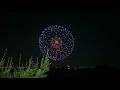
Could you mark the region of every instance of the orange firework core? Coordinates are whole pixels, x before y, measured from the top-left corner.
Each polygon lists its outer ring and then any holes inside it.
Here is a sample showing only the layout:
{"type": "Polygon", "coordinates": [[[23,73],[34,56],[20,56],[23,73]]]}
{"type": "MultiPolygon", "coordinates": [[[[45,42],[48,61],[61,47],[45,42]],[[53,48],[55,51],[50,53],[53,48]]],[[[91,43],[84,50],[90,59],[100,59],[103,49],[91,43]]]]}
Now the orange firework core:
{"type": "Polygon", "coordinates": [[[60,38],[56,36],[54,37],[53,37],[51,41],[51,45],[52,47],[57,49],[58,48],[62,45],[62,41],[61,38],[60,38]]]}

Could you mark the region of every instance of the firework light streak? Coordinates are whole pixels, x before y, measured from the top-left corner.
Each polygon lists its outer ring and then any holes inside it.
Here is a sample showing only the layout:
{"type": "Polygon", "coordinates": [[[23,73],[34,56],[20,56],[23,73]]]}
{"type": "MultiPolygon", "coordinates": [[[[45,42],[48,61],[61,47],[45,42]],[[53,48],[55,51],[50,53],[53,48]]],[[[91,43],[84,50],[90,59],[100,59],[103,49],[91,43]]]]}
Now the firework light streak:
{"type": "Polygon", "coordinates": [[[74,39],[71,33],[67,29],[62,26],[55,25],[51,25],[53,26],[50,26],[44,29],[45,30],[41,32],[43,33],[39,36],[39,47],[42,53],[45,54],[47,53],[50,59],[55,61],[58,60],[62,60],[67,57],[72,53],[74,46],[74,39]]]}

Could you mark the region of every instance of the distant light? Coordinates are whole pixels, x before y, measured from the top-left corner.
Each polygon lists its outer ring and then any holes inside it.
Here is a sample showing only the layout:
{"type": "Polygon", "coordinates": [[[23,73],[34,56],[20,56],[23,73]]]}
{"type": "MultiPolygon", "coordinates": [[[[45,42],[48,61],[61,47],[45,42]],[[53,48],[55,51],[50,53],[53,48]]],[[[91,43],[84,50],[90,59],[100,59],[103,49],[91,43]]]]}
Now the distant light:
{"type": "Polygon", "coordinates": [[[67,67],[70,67],[70,65],[67,65],[67,67]]]}

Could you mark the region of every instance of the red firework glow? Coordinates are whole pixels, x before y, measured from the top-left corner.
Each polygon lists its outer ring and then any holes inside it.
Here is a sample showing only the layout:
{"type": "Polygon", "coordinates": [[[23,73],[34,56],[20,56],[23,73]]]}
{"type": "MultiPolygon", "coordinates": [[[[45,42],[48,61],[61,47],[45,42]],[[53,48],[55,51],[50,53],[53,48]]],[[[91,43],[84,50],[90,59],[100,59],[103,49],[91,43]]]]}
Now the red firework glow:
{"type": "Polygon", "coordinates": [[[51,47],[56,48],[54,49],[58,49],[62,44],[62,42],[61,38],[60,38],[56,36],[53,38],[52,37],[51,43],[51,47]]]}
{"type": "Polygon", "coordinates": [[[48,47],[48,54],[52,53],[52,50],[55,54],[51,56],[50,54],[50,57],[51,59],[56,61],[59,54],[60,56],[61,53],[62,41],[60,37],[54,36],[51,40],[51,45],[49,49],[48,47]]]}

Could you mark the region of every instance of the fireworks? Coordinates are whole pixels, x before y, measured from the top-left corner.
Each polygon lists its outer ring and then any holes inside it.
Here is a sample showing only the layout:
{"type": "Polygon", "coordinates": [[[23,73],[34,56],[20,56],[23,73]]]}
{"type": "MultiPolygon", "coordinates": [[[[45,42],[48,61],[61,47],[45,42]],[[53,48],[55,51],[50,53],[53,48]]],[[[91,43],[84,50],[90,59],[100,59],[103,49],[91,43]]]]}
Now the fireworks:
{"type": "Polygon", "coordinates": [[[42,33],[39,38],[39,45],[40,49],[43,54],[48,54],[48,55],[50,59],[55,61],[58,60],[62,60],[67,57],[72,53],[74,46],[74,39],[71,33],[67,29],[62,26],[55,25],[51,25],[53,26],[50,26],[44,29],[44,31],[42,31],[42,33]]]}

